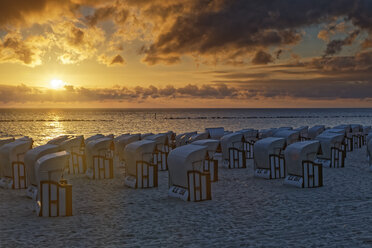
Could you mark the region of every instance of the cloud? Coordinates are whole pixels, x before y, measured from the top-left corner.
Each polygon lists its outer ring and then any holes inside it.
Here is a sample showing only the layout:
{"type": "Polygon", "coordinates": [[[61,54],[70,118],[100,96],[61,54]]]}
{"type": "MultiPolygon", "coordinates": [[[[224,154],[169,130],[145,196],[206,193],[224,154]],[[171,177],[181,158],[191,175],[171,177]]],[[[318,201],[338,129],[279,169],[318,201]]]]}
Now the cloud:
{"type": "Polygon", "coordinates": [[[267,64],[271,62],[273,62],[273,57],[269,54],[261,50],[257,52],[252,60],[252,63],[257,65],[262,64],[267,64]]]}
{"type": "Polygon", "coordinates": [[[360,30],[355,30],[345,38],[344,39],[334,40],[333,40],[327,44],[327,47],[325,51],[324,56],[334,55],[342,51],[343,46],[350,46],[359,34],[360,32],[360,30]]]}

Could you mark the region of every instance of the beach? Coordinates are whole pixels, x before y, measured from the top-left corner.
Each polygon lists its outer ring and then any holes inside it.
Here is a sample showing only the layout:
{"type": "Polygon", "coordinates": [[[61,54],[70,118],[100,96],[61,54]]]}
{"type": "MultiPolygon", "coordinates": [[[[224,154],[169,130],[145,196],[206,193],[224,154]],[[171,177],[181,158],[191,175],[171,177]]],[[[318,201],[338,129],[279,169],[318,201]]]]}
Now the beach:
{"type": "Polygon", "coordinates": [[[114,179],[100,180],[90,180],[83,175],[67,175],[66,177],[73,186],[73,217],[37,217],[33,209],[34,201],[25,197],[25,190],[10,190],[0,189],[0,247],[160,247],[339,247],[370,247],[372,243],[371,209],[372,201],[372,173],[368,170],[365,146],[347,154],[344,168],[324,168],[324,187],[301,189],[283,185],[283,180],[266,180],[253,177],[253,160],[250,160],[246,169],[235,169],[219,168],[219,181],[212,184],[212,201],[188,202],[168,197],[168,172],[159,172],[159,187],[150,189],[131,189],[124,186],[124,168],[116,167],[114,179]]]}

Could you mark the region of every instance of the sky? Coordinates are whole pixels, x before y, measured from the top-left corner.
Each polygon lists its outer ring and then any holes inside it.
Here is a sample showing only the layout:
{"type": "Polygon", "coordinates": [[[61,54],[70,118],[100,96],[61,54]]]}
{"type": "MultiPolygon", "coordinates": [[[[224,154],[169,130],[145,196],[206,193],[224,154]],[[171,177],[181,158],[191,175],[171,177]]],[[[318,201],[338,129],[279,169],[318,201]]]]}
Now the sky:
{"type": "Polygon", "coordinates": [[[262,1],[236,0],[34,0],[0,0],[0,108],[44,107],[83,108],[218,108],[335,107],[372,107],[372,0],[268,0],[262,1]]]}

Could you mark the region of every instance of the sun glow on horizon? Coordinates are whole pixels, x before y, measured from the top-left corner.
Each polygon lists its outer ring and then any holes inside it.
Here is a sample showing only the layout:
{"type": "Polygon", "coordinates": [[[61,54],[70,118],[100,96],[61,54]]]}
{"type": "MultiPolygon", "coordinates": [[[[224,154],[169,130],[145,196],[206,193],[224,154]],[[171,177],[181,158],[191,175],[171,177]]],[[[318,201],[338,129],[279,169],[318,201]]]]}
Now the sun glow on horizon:
{"type": "Polygon", "coordinates": [[[49,82],[50,88],[57,90],[63,88],[65,86],[65,82],[59,79],[53,79],[49,82]]]}

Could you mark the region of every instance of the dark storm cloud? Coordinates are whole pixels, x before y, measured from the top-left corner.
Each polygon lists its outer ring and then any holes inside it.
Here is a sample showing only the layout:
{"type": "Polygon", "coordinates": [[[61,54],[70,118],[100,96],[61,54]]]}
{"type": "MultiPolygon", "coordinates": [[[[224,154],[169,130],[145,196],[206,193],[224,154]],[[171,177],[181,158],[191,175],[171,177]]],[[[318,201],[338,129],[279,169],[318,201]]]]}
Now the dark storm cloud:
{"type": "Polygon", "coordinates": [[[257,52],[252,60],[252,63],[255,64],[267,64],[271,62],[273,62],[273,57],[269,54],[261,50],[257,52]]]}
{"type": "Polygon", "coordinates": [[[327,44],[327,47],[324,56],[330,55],[334,55],[340,52],[342,52],[341,51],[344,45],[345,46],[352,45],[353,42],[356,38],[360,32],[359,30],[356,30],[353,32],[344,39],[334,40],[333,40],[327,44]]]}

